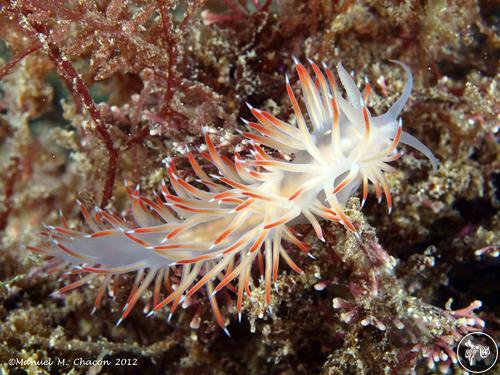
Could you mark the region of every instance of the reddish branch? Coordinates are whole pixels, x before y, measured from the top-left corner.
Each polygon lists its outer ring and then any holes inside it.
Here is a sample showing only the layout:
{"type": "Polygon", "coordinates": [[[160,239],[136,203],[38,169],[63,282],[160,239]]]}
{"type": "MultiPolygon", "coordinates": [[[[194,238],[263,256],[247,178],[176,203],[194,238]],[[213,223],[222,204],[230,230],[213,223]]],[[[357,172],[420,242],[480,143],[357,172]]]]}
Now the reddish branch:
{"type": "MultiPolygon", "coordinates": [[[[28,23],[34,31],[35,30],[40,40],[44,41],[45,49],[48,55],[55,63],[61,76],[73,93],[79,98],[87,110],[96,127],[98,133],[108,152],[108,163],[106,176],[101,203],[101,207],[105,207],[108,203],[112,195],[113,189],[118,163],[119,151],[114,145],[113,141],[108,131],[106,124],[101,115],[85,84],[78,73],[69,60],[64,57],[58,46],[49,40],[50,31],[47,27],[34,23],[28,23]]],[[[27,19],[25,14],[22,15],[27,19]]]]}
{"type": "Polygon", "coordinates": [[[186,12],[186,14],[179,27],[180,31],[181,29],[182,31],[192,18],[193,15],[202,7],[203,7],[207,0],[195,0],[193,4],[188,5],[186,12]]]}
{"type": "Polygon", "coordinates": [[[4,194],[3,209],[0,209],[0,231],[4,230],[7,224],[9,216],[13,206],[13,198],[15,183],[20,172],[20,161],[18,157],[13,157],[9,166],[5,169],[3,179],[5,181],[4,190],[4,194]]]}
{"type": "Polygon", "coordinates": [[[171,33],[171,20],[169,12],[164,0],[157,0],[157,2],[161,18],[164,35],[164,38],[167,44],[168,64],[168,69],[167,86],[164,98],[165,103],[165,107],[167,107],[173,95],[172,89],[173,77],[173,67],[177,57],[176,52],[174,46],[174,42],[173,37],[171,33]]]}
{"type": "Polygon", "coordinates": [[[146,138],[149,133],[149,127],[144,127],[144,128],[140,130],[136,135],[131,138],[130,138],[127,140],[125,145],[127,149],[133,145],[137,144],[141,142],[146,138]]]}
{"type": "Polygon", "coordinates": [[[172,20],[167,6],[165,0],[157,0],[158,7],[162,23],[163,33],[167,46],[168,63],[167,78],[167,85],[164,97],[164,104],[161,113],[164,116],[171,114],[173,114],[183,118],[187,118],[183,114],[174,110],[170,106],[170,102],[173,96],[173,91],[172,89],[175,82],[175,78],[173,72],[174,65],[177,59],[177,54],[174,47],[175,41],[172,32],[172,20]]]}
{"type": "Polygon", "coordinates": [[[0,71],[0,80],[11,71],[12,68],[19,62],[27,56],[32,53],[38,50],[42,47],[40,43],[36,42],[30,47],[26,49],[19,52],[13,56],[12,57],[8,63],[4,65],[0,71]]]}
{"type": "MultiPolygon", "coordinates": [[[[66,57],[64,53],[50,37],[52,30],[48,26],[28,18],[33,15],[33,11],[21,3],[16,3],[9,8],[19,15],[19,23],[23,26],[28,35],[38,40],[33,46],[15,55],[0,71],[0,79],[12,70],[14,66],[26,56],[42,48],[55,64],[58,72],[71,93],[77,106],[82,105],[86,108],[98,134],[108,153],[108,161],[101,203],[101,207],[106,207],[112,195],[118,165],[119,153],[119,148],[115,146],[108,126],[92,97],[86,84],[71,62],[66,57]]],[[[174,73],[177,58],[176,43],[173,20],[170,11],[171,0],[157,0],[157,5],[160,14],[162,27],[168,58],[167,81],[164,96],[164,102],[161,111],[161,116],[176,116],[186,119],[185,115],[172,109],[171,104],[175,87],[178,83],[174,73]]],[[[149,129],[146,127],[126,141],[125,149],[141,142],[147,137],[149,129]]],[[[204,4],[206,0],[194,0],[182,24],[184,26],[188,23],[194,13],[204,4]]],[[[63,8],[63,13],[70,19],[75,20],[75,13],[63,8]]]]}
{"type": "Polygon", "coordinates": [[[260,0],[252,0],[252,3],[255,9],[255,13],[253,11],[250,7],[248,2],[244,1],[230,0],[224,0],[224,2],[228,8],[229,8],[230,12],[225,14],[218,14],[207,11],[202,12],[202,17],[205,24],[207,25],[226,22],[231,22],[242,21],[252,16],[252,15],[261,12],[268,12],[271,4],[273,0],[265,0],[262,4],[260,0]]]}
{"type": "Polygon", "coordinates": [[[317,26],[317,19],[318,9],[319,3],[318,5],[318,0],[311,0],[311,15],[312,23],[311,27],[313,35],[315,32],[316,34],[317,26]]]}

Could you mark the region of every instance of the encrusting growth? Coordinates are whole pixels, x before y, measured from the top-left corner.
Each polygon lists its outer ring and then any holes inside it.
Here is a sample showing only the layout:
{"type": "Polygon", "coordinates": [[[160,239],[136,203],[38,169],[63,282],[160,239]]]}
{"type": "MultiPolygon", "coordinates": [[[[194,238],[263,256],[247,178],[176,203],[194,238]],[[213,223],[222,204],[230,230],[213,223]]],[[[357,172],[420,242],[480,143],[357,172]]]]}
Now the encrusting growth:
{"type": "Polygon", "coordinates": [[[336,69],[347,98],[342,95],[331,71],[325,65],[322,70],[311,61],[314,80],[302,64],[294,61],[300,81],[307,117],[305,117],[287,77],[286,88],[294,110],[296,126],[278,119],[269,113],[248,105],[257,122],[243,120],[254,133],[242,133],[252,141],[252,159],[246,159],[235,152],[234,161],[218,153],[207,130],[204,135],[210,158],[221,175],[209,174],[200,166],[192,153],[188,151],[188,159],[197,177],[193,184],[180,177],[175,165],[167,158],[165,162],[170,184],[162,183],[161,194],[148,198],[140,195],[139,187],[134,189],[127,184],[134,222],[127,222],[117,214],[96,208],[91,211],[79,203],[86,225],[84,230],[71,229],[63,217],[61,227],[47,226],[40,244],[28,248],[59,260],[51,272],[68,271],[81,277],[55,293],[64,293],[98,278],[103,280],[94,304],[97,308],[112,278],[121,274],[136,272],[137,276],[119,322],[125,319],[146,289],[153,286],[152,313],[169,304],[171,315],[181,303],[204,286],[218,323],[227,332],[216,299],[217,293],[222,291],[236,294],[236,308],[240,317],[244,294],[251,296],[252,267],[257,257],[265,285],[265,301],[270,305],[272,284],[277,280],[280,258],[296,272],[302,272],[284,248],[283,241],[289,242],[309,255],[309,248],[295,233],[291,226],[300,223],[310,223],[318,238],[324,242],[320,220],[337,221],[356,235],[356,228],[342,209],[348,199],[362,186],[363,204],[367,199],[369,182],[373,184],[379,203],[384,194],[390,214],[391,196],[385,173],[394,169],[388,163],[399,159],[398,145],[402,143],[412,146],[428,157],[435,169],[438,163],[430,150],[414,137],[403,131],[400,113],[411,93],[412,79],[410,71],[403,63],[397,62],[406,72],[407,82],[402,94],[386,113],[373,117],[367,106],[371,88],[367,81],[362,94],[340,63],[336,69]],[[292,155],[292,161],[271,156],[261,145],[292,155]],[[170,272],[181,276],[175,288],[170,285],[170,272]]]}

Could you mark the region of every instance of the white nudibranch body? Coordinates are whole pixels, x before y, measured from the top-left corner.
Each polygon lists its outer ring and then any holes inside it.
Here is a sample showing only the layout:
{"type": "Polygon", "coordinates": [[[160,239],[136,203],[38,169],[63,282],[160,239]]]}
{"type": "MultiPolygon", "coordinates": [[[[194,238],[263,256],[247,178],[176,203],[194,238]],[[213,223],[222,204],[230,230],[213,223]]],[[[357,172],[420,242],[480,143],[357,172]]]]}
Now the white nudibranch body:
{"type": "Polygon", "coordinates": [[[137,276],[120,321],[126,317],[146,289],[153,287],[153,312],[169,304],[172,314],[179,303],[189,298],[202,287],[206,289],[218,322],[224,330],[225,324],[217,304],[216,294],[220,292],[236,294],[236,311],[241,312],[243,296],[251,294],[252,267],[257,257],[264,282],[266,304],[271,303],[271,284],[277,280],[280,257],[296,272],[302,272],[287,253],[285,243],[291,243],[309,254],[309,247],[296,236],[290,226],[296,223],[310,223],[319,239],[324,240],[320,220],[337,221],[357,235],[356,228],[343,210],[345,203],[361,186],[363,203],[367,196],[369,183],[373,184],[379,201],[384,193],[389,212],[391,208],[391,196],[385,174],[393,169],[389,163],[399,158],[398,145],[404,143],[417,149],[430,159],[435,170],[437,162],[431,151],[414,137],[403,131],[400,113],[411,93],[412,77],[407,65],[397,62],[406,72],[407,81],[401,97],[382,116],[372,116],[366,105],[372,88],[367,82],[362,94],[340,63],[336,69],[346,96],[342,95],[330,70],[325,65],[323,72],[311,61],[315,82],[303,65],[295,61],[307,114],[305,118],[287,77],[286,88],[294,110],[296,126],[278,119],[269,113],[248,106],[258,122],[243,121],[254,133],[242,133],[253,142],[253,159],[245,159],[235,152],[234,161],[218,153],[207,131],[205,137],[209,157],[221,175],[208,175],[190,152],[186,153],[198,180],[188,182],[180,176],[173,163],[166,161],[170,185],[163,184],[160,195],[149,198],[141,196],[139,190],[127,188],[132,204],[133,224],[113,213],[97,209],[90,211],[80,204],[87,226],[85,230],[70,229],[64,219],[61,227],[47,227],[42,244],[27,248],[60,259],[53,271],[67,269],[81,276],[78,280],[60,289],[57,293],[64,293],[97,278],[103,279],[95,304],[97,308],[112,277],[135,271],[137,276]],[[270,156],[260,145],[292,155],[292,161],[270,156]]]}

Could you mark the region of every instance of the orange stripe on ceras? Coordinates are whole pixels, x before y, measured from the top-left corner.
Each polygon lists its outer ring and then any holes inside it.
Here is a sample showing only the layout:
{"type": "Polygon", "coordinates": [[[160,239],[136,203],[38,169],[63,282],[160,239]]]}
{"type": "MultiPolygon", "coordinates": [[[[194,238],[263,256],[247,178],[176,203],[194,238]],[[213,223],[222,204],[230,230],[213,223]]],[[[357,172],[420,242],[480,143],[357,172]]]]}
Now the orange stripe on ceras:
{"type": "MultiPolygon", "coordinates": [[[[134,229],[134,233],[139,233],[137,234],[144,233],[158,233],[163,232],[169,228],[165,229],[166,228],[162,225],[159,226],[155,227],[146,227],[138,228],[134,229]]],[[[170,224],[166,224],[164,225],[168,225],[170,224]]]]}
{"type": "Polygon", "coordinates": [[[101,211],[96,211],[94,215],[94,217],[95,223],[99,226],[105,226],[106,223],[105,223],[103,219],[103,214],[102,216],[101,211]]]}
{"type": "Polygon", "coordinates": [[[368,181],[367,177],[363,176],[363,196],[362,200],[363,204],[367,199],[368,195],[368,181]]]}
{"type": "Polygon", "coordinates": [[[180,295],[177,296],[177,297],[173,302],[170,308],[170,313],[174,313],[178,306],[182,297],[181,293],[180,295]]]}
{"type": "Polygon", "coordinates": [[[314,63],[311,64],[311,65],[316,75],[317,81],[317,86],[316,86],[319,90],[319,85],[323,86],[323,87],[327,86],[326,81],[321,71],[318,66],[314,63]]]}
{"type": "Polygon", "coordinates": [[[83,234],[77,231],[62,227],[54,227],[54,230],[60,233],[66,234],[72,236],[81,237],[83,234]]]}
{"type": "Polygon", "coordinates": [[[333,96],[336,97],[337,95],[337,86],[336,86],[334,77],[330,69],[326,67],[325,66],[325,71],[327,78],[329,82],[330,88],[331,88],[333,92],[333,96]]]}
{"type": "Polygon", "coordinates": [[[164,306],[168,304],[176,298],[178,293],[177,293],[174,291],[169,295],[162,301],[153,308],[154,311],[156,311],[160,309],[164,306]]]}
{"type": "Polygon", "coordinates": [[[228,284],[235,278],[239,275],[238,274],[237,272],[236,274],[234,269],[232,272],[226,275],[225,276],[216,287],[214,291],[218,292],[222,289],[228,284]]]}
{"type": "Polygon", "coordinates": [[[228,158],[228,157],[224,155],[220,155],[220,157],[223,162],[231,171],[236,172],[236,170],[233,161],[228,158]]]}
{"type": "Polygon", "coordinates": [[[108,236],[115,235],[118,233],[115,229],[110,229],[112,230],[106,230],[97,232],[90,234],[91,239],[92,238],[96,238],[108,236]]]}
{"type": "Polygon", "coordinates": [[[172,238],[186,228],[182,225],[180,226],[169,233],[166,237],[167,239],[171,239],[172,238]]]}
{"type": "Polygon", "coordinates": [[[364,91],[364,102],[366,103],[368,100],[370,96],[371,92],[371,87],[370,83],[367,82],[364,91]]]}
{"type": "Polygon", "coordinates": [[[152,245],[146,241],[143,240],[131,234],[124,232],[124,235],[133,241],[145,247],[148,247],[152,245]]]}
{"type": "Polygon", "coordinates": [[[175,243],[174,244],[160,245],[154,246],[155,251],[156,250],[161,250],[180,249],[204,249],[205,247],[200,245],[196,245],[188,244],[190,245],[185,244],[175,243]]]}
{"type": "Polygon", "coordinates": [[[188,154],[188,159],[193,169],[198,177],[202,179],[208,179],[208,177],[204,171],[203,171],[198,163],[190,151],[188,154]]]}
{"type": "Polygon", "coordinates": [[[251,109],[251,113],[261,122],[266,122],[266,119],[262,114],[260,110],[252,107],[251,109]]]}
{"type": "Polygon", "coordinates": [[[269,160],[271,160],[270,156],[258,145],[253,145],[254,150],[264,159],[269,160]]]}
{"type": "Polygon", "coordinates": [[[227,254],[233,251],[243,244],[246,240],[247,239],[241,239],[239,240],[231,246],[225,249],[222,253],[223,254],[227,254]]]}
{"type": "Polygon", "coordinates": [[[210,155],[208,151],[200,151],[200,156],[207,160],[207,161],[212,162],[210,155]]]}
{"type": "Polygon", "coordinates": [[[217,321],[219,325],[222,329],[225,329],[225,325],[224,320],[221,313],[217,303],[216,297],[214,296],[209,298],[212,309],[217,321]]]}
{"type": "Polygon", "coordinates": [[[392,205],[392,198],[390,192],[390,190],[385,180],[382,180],[382,186],[386,199],[388,208],[391,209],[392,205]]]}
{"type": "Polygon", "coordinates": [[[365,135],[366,139],[369,137],[370,133],[370,124],[368,111],[366,106],[363,106],[362,110],[364,122],[365,124],[365,135]]]}
{"type": "Polygon", "coordinates": [[[400,127],[399,125],[398,128],[392,142],[390,147],[386,150],[386,154],[390,154],[397,146],[399,143],[401,135],[402,129],[401,125],[400,127]]]}
{"type": "Polygon", "coordinates": [[[388,162],[392,162],[398,160],[401,156],[401,152],[400,154],[399,152],[391,156],[384,158],[384,161],[388,162]]]}
{"type": "Polygon", "coordinates": [[[248,164],[259,166],[270,166],[279,167],[279,165],[276,161],[272,160],[252,160],[248,162],[250,163],[248,164]]]}
{"type": "Polygon", "coordinates": [[[210,153],[210,154],[214,153],[218,153],[217,152],[214,145],[213,144],[209,135],[208,132],[205,132],[204,135],[205,142],[208,149],[210,153]]]}
{"type": "Polygon", "coordinates": [[[325,212],[322,214],[319,215],[327,219],[335,222],[339,222],[340,220],[340,218],[336,215],[333,213],[325,212]]]}
{"type": "Polygon", "coordinates": [[[172,162],[170,163],[169,164],[169,168],[168,170],[172,171],[170,172],[177,174],[175,175],[179,175],[179,173],[174,163],[172,162]]]}
{"type": "Polygon", "coordinates": [[[247,123],[250,127],[272,137],[275,136],[279,136],[283,133],[276,132],[275,127],[290,135],[289,130],[285,125],[281,123],[273,116],[267,112],[255,109],[252,109],[252,112],[257,119],[258,119],[261,124],[257,124],[253,122],[247,123]]]}
{"type": "Polygon", "coordinates": [[[304,190],[305,189],[301,188],[296,191],[290,196],[288,198],[289,201],[293,201],[295,199],[301,194],[302,194],[304,190]]]}
{"type": "Polygon", "coordinates": [[[237,152],[234,153],[235,161],[235,166],[238,171],[244,171],[243,166],[241,165],[245,164],[245,162],[242,158],[240,154],[237,152]]]}
{"type": "Polygon", "coordinates": [[[155,210],[159,214],[167,214],[174,215],[174,213],[171,208],[165,205],[159,196],[156,195],[155,198],[156,202],[155,202],[148,198],[143,197],[139,198],[144,201],[144,202],[155,210]]]}
{"type": "Polygon", "coordinates": [[[282,123],[272,115],[268,112],[264,111],[260,111],[260,112],[265,119],[266,120],[276,127],[286,132],[288,132],[288,128],[282,123]]]}
{"type": "Polygon", "coordinates": [[[287,92],[290,99],[292,103],[296,117],[299,117],[299,115],[302,119],[301,111],[292,88],[290,84],[286,84],[287,92]]]}
{"type": "Polygon", "coordinates": [[[356,232],[356,229],[352,223],[349,217],[342,212],[344,211],[339,211],[337,214],[340,218],[346,227],[353,232],[356,232]]]}
{"type": "Polygon", "coordinates": [[[250,272],[246,272],[245,276],[244,283],[245,290],[249,298],[250,296],[251,298],[251,291],[249,287],[249,282],[250,272]]]}
{"type": "Polygon", "coordinates": [[[170,244],[166,245],[158,245],[153,247],[155,251],[156,250],[162,250],[179,249],[186,248],[186,245],[176,244],[170,244]]]}
{"type": "Polygon", "coordinates": [[[162,184],[161,191],[161,192],[165,198],[166,195],[170,195],[170,192],[169,192],[167,187],[166,184],[162,184]]]}
{"type": "Polygon", "coordinates": [[[251,139],[260,143],[266,143],[266,141],[270,138],[268,138],[258,135],[248,132],[244,132],[243,131],[242,136],[246,138],[251,139]]]}
{"type": "Polygon", "coordinates": [[[247,199],[246,201],[235,208],[235,211],[240,211],[246,208],[254,202],[254,200],[252,199],[247,199]]]}
{"type": "Polygon", "coordinates": [[[209,136],[208,132],[205,132],[205,139],[206,145],[209,151],[210,158],[216,165],[220,164],[224,164],[224,163],[220,156],[211,140],[210,136],[209,136]]]}
{"type": "Polygon", "coordinates": [[[147,208],[144,203],[140,198],[139,196],[137,201],[138,203],[138,204],[142,210],[143,210],[145,214],[151,214],[149,210],[147,208]]]}
{"type": "Polygon", "coordinates": [[[108,285],[106,284],[107,285],[102,285],[99,291],[96,296],[94,304],[94,307],[97,308],[100,306],[101,302],[108,285]]]}
{"type": "Polygon", "coordinates": [[[80,203],[79,205],[82,213],[84,217],[88,224],[93,223],[93,220],[92,220],[90,215],[88,211],[84,205],[80,203]]]}
{"type": "Polygon", "coordinates": [[[189,204],[189,200],[179,197],[175,195],[169,194],[165,194],[165,199],[173,201],[178,203],[189,204]]]}
{"type": "Polygon", "coordinates": [[[188,298],[192,296],[195,293],[202,287],[206,284],[206,282],[213,276],[209,274],[207,275],[206,275],[201,279],[187,292],[186,297],[188,298]]]}
{"type": "Polygon", "coordinates": [[[127,182],[126,181],[125,188],[125,189],[129,197],[129,199],[131,199],[132,201],[134,193],[133,192],[130,186],[132,186],[127,182]]]}
{"type": "Polygon", "coordinates": [[[233,197],[237,194],[236,193],[232,191],[227,191],[225,192],[219,193],[214,196],[213,199],[218,200],[226,198],[233,197]]]}
{"type": "Polygon", "coordinates": [[[334,122],[333,125],[334,129],[337,129],[339,125],[339,115],[338,106],[336,101],[335,98],[332,97],[331,102],[333,109],[334,119],[333,117],[334,122]]]}
{"type": "Polygon", "coordinates": [[[257,256],[258,258],[259,272],[261,276],[263,275],[264,265],[263,259],[262,252],[259,251],[258,255],[257,256]]]}
{"type": "Polygon", "coordinates": [[[69,226],[68,222],[65,217],[65,216],[61,214],[61,215],[60,219],[62,223],[65,228],[69,228],[69,226]]]}
{"type": "Polygon", "coordinates": [[[234,231],[237,225],[237,223],[235,222],[225,230],[215,239],[214,244],[217,245],[221,243],[225,238],[234,231]]]}
{"type": "Polygon", "coordinates": [[[263,157],[259,154],[257,153],[253,155],[254,157],[254,159],[251,159],[247,160],[247,164],[248,163],[254,160],[259,160],[257,161],[264,160],[274,160],[268,157],[269,158],[265,158],[263,157]]]}
{"type": "Polygon", "coordinates": [[[309,90],[312,84],[313,85],[312,79],[311,78],[308,73],[306,69],[303,65],[299,63],[300,64],[296,64],[296,69],[298,73],[299,77],[300,80],[306,85],[309,90]]]}
{"type": "Polygon", "coordinates": [[[120,227],[123,227],[124,223],[116,217],[115,216],[110,214],[105,211],[100,211],[101,213],[107,221],[116,225],[120,227]]]}
{"type": "Polygon", "coordinates": [[[117,273],[117,270],[115,269],[96,268],[94,267],[82,267],[83,270],[94,273],[106,274],[110,274],[117,273]]]}
{"type": "Polygon", "coordinates": [[[241,199],[235,198],[224,198],[220,199],[221,202],[228,203],[232,203],[239,204],[243,202],[241,199]]]}
{"type": "Polygon", "coordinates": [[[250,253],[254,253],[255,251],[259,250],[263,243],[267,235],[268,230],[264,230],[259,236],[256,240],[252,246],[249,250],[250,253]]]}
{"type": "Polygon", "coordinates": [[[262,196],[262,195],[247,191],[242,191],[242,194],[249,197],[266,201],[274,201],[275,199],[270,197],[262,196]]]}
{"type": "Polygon", "coordinates": [[[238,314],[241,312],[243,297],[244,288],[242,284],[243,283],[243,279],[240,284],[240,282],[237,284],[239,284],[237,292],[237,298],[236,307],[238,314]]]}
{"type": "Polygon", "coordinates": [[[265,295],[266,305],[270,305],[271,301],[271,280],[270,275],[266,275],[265,282],[265,295]]]}
{"type": "Polygon", "coordinates": [[[244,185],[236,182],[226,177],[222,177],[219,179],[228,185],[229,185],[235,188],[242,189],[247,189],[247,186],[244,185]]]}
{"type": "Polygon", "coordinates": [[[285,217],[281,219],[271,223],[264,226],[264,229],[270,229],[274,227],[278,226],[287,222],[289,218],[285,217]]]}
{"type": "Polygon", "coordinates": [[[191,258],[186,260],[180,260],[175,263],[179,264],[189,264],[196,263],[203,260],[213,259],[216,255],[212,254],[210,255],[205,255],[199,256],[195,258],[191,258]]]}
{"type": "Polygon", "coordinates": [[[251,122],[247,125],[251,128],[258,131],[259,132],[271,137],[274,135],[278,134],[267,127],[257,123],[251,122]]]}
{"type": "Polygon", "coordinates": [[[352,181],[352,176],[346,176],[341,183],[334,188],[333,193],[334,194],[335,194],[341,190],[351,181],[352,181]]]}
{"type": "Polygon", "coordinates": [[[282,256],[285,261],[296,273],[301,274],[303,273],[302,269],[296,265],[290,257],[284,250],[282,256]]]}
{"type": "Polygon", "coordinates": [[[59,289],[58,292],[62,294],[77,288],[85,284],[89,283],[90,279],[89,280],[85,280],[82,278],[78,280],[59,289]]]}
{"type": "Polygon", "coordinates": [[[258,180],[263,181],[267,180],[267,175],[270,173],[263,173],[257,172],[253,170],[249,170],[248,173],[253,177],[258,180]]]}
{"type": "Polygon", "coordinates": [[[214,213],[218,211],[214,209],[209,209],[193,208],[182,204],[174,203],[175,207],[176,207],[183,210],[196,213],[214,213]]]}
{"type": "Polygon", "coordinates": [[[309,247],[308,245],[301,241],[295,236],[290,228],[286,227],[286,229],[285,229],[288,234],[290,242],[291,242],[300,249],[305,252],[308,253],[310,248],[309,247]]]}
{"type": "Polygon", "coordinates": [[[279,266],[279,251],[275,254],[274,249],[273,252],[273,256],[277,255],[273,258],[273,262],[272,277],[273,281],[276,282],[278,274],[279,266]]]}
{"type": "Polygon", "coordinates": [[[161,207],[155,202],[154,202],[150,199],[146,197],[140,197],[139,199],[144,202],[148,205],[156,210],[161,211],[161,207]]]}

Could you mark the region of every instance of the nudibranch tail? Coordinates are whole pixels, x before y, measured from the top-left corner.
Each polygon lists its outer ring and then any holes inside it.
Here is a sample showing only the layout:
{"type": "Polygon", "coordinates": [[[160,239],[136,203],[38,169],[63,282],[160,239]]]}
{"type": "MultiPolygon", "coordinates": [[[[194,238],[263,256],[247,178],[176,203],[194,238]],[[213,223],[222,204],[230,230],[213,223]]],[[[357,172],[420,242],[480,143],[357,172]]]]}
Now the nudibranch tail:
{"type": "Polygon", "coordinates": [[[410,70],[400,62],[407,75],[407,82],[402,95],[385,114],[373,117],[367,105],[372,88],[367,81],[362,93],[340,63],[337,67],[338,76],[347,98],[343,98],[332,72],[323,63],[323,71],[312,61],[313,78],[297,59],[295,65],[302,91],[304,112],[288,78],[285,87],[293,108],[295,125],[248,105],[256,121],[243,120],[251,131],[242,134],[251,141],[251,158],[234,153],[234,160],[220,154],[208,130],[204,128],[204,137],[207,148],[206,156],[220,174],[211,174],[188,149],[186,155],[196,177],[189,180],[179,173],[171,159],[164,159],[169,183],[163,181],[160,191],[149,198],[142,195],[138,186],[134,188],[126,181],[125,186],[131,202],[131,220],[98,208],[89,210],[78,201],[85,224],[81,229],[71,228],[62,216],[60,226],[46,228],[41,244],[27,248],[54,258],[52,272],[67,272],[74,281],[57,292],[64,293],[98,279],[102,280],[95,302],[95,310],[99,307],[105,292],[121,274],[136,272],[136,277],[118,324],[122,322],[149,288],[153,288],[150,315],[169,305],[169,319],[180,304],[186,306],[196,303],[192,298],[200,289],[205,288],[218,324],[227,332],[217,299],[218,294],[235,295],[237,315],[241,317],[244,296],[250,296],[254,285],[253,265],[257,262],[263,282],[265,301],[271,312],[272,298],[271,289],[278,279],[280,259],[298,273],[303,272],[288,254],[291,245],[310,255],[309,246],[298,238],[292,227],[295,223],[309,223],[319,240],[325,241],[320,221],[325,220],[337,222],[359,238],[355,225],[342,209],[348,200],[362,184],[363,205],[368,195],[369,183],[373,184],[379,202],[384,194],[390,213],[392,200],[385,174],[393,169],[389,164],[400,157],[398,150],[399,143],[405,143],[421,151],[436,166],[437,162],[430,150],[414,137],[402,131],[400,113],[410,94],[412,82],[410,70]],[[266,151],[262,145],[290,155],[285,158],[266,151]]]}

